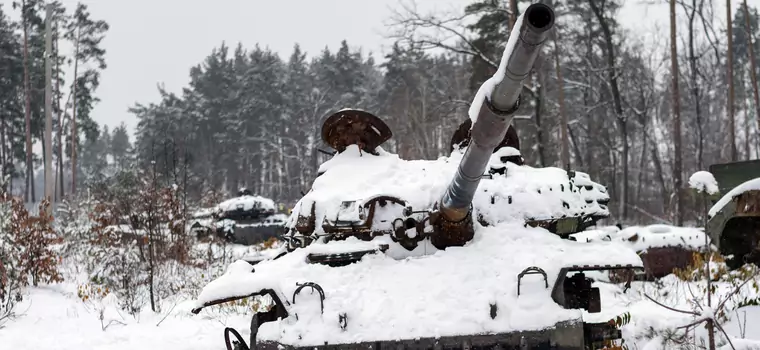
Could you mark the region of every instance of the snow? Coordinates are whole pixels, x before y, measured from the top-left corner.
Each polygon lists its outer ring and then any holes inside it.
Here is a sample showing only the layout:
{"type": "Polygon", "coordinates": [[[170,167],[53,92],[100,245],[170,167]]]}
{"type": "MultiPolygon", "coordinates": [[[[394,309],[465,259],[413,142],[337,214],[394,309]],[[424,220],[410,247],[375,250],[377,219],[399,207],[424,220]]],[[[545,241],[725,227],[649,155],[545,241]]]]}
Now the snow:
{"type": "Polygon", "coordinates": [[[602,241],[617,242],[621,242],[635,251],[643,251],[649,248],[672,247],[681,247],[692,250],[698,250],[703,248],[705,244],[705,236],[703,228],[685,227],[681,227],[659,224],[644,226],[633,226],[627,227],[621,230],[614,226],[581,232],[571,235],[581,242],[598,242],[602,241]]]}
{"type": "Polygon", "coordinates": [[[359,263],[337,268],[305,262],[309,253],[338,252],[365,250],[381,243],[389,244],[389,237],[378,237],[369,243],[351,237],[344,242],[316,243],[294,251],[276,260],[263,261],[254,266],[241,262],[235,262],[225,274],[207,285],[198,297],[198,307],[215,300],[237,296],[245,296],[267,289],[274,289],[281,300],[291,299],[297,283],[317,282],[325,291],[324,314],[320,315],[318,294],[301,293],[296,304],[287,306],[289,312],[299,316],[264,324],[259,330],[258,339],[305,346],[363,341],[387,340],[542,329],[553,326],[558,322],[583,318],[583,311],[564,309],[553,301],[540,279],[528,275],[522,282],[522,295],[517,297],[517,275],[527,267],[538,266],[546,270],[550,287],[556,279],[560,268],[573,265],[620,264],[642,265],[640,258],[632,251],[621,245],[611,243],[587,244],[565,240],[541,228],[527,228],[522,224],[505,223],[494,226],[477,228],[475,238],[464,247],[451,248],[421,257],[411,257],[397,260],[383,254],[366,255],[359,263]],[[348,317],[348,329],[340,330],[337,316],[343,313],[348,317]],[[496,319],[491,319],[489,313],[490,303],[495,303],[499,310],[496,319]]]}
{"type": "Polygon", "coordinates": [[[217,205],[216,210],[223,212],[241,209],[246,211],[251,210],[254,208],[260,208],[274,211],[276,207],[274,201],[268,198],[250,195],[245,195],[237,197],[225,201],[217,205]]]}
{"type": "MultiPolygon", "coordinates": [[[[468,113],[473,125],[474,126],[485,98],[490,98],[494,88],[502,81],[506,71],[508,61],[520,35],[510,35],[500,62],[497,72],[490,78],[483,83],[476,94],[470,107],[468,113]]],[[[524,16],[523,12],[517,19],[512,28],[521,28],[524,16]]]]}
{"type": "Polygon", "coordinates": [[[703,193],[705,192],[711,195],[719,193],[718,183],[714,177],[710,172],[706,171],[698,171],[691,175],[689,179],[689,184],[691,188],[703,193]]]}
{"type": "MultiPolygon", "coordinates": [[[[364,203],[379,196],[393,196],[403,200],[416,211],[432,209],[442,196],[454,175],[465,150],[454,150],[449,157],[442,157],[436,160],[402,160],[396,155],[377,148],[378,156],[361,152],[356,145],[351,145],[321,165],[319,171],[323,174],[316,178],[311,189],[296,205],[286,227],[293,228],[299,215],[309,216],[313,205],[315,210],[316,234],[324,233],[321,224],[325,221],[356,219],[360,221],[358,209],[364,203]]],[[[577,172],[571,180],[565,170],[553,167],[538,168],[501,161],[502,154],[514,154],[513,149],[499,149],[489,160],[492,167],[505,167],[505,175],[496,174],[482,179],[476,192],[473,202],[474,213],[490,223],[553,219],[572,216],[591,215],[605,216],[609,214],[607,207],[603,203],[609,199],[605,187],[592,181],[587,173],[577,172]]],[[[377,206],[372,225],[373,230],[392,230],[393,220],[402,216],[403,206],[393,204],[383,207],[377,206]]]]}
{"type": "MultiPolygon", "coordinates": [[[[6,328],[0,329],[0,349],[27,350],[42,348],[64,350],[95,349],[102,350],[163,349],[179,348],[190,350],[202,350],[223,348],[221,325],[219,321],[241,323],[248,322],[249,318],[242,315],[234,315],[226,319],[221,317],[191,318],[185,316],[187,301],[177,305],[168,317],[159,326],[155,326],[165,315],[145,312],[140,315],[139,321],[122,312],[117,312],[115,307],[109,307],[105,314],[105,322],[116,320],[126,325],[113,324],[103,332],[96,310],[87,306],[79,300],[70,285],[31,289],[26,301],[19,305],[20,311],[24,311],[24,315],[6,324],[6,328]]],[[[165,305],[167,312],[172,305],[165,305]]]]}
{"type": "Polygon", "coordinates": [[[721,199],[712,206],[708,213],[708,217],[711,218],[716,215],[719,211],[736,197],[746,192],[754,190],[760,190],[760,178],[756,178],[745,182],[734,188],[723,196],[721,199]]]}
{"type": "Polygon", "coordinates": [[[490,167],[495,169],[504,168],[507,164],[503,162],[501,160],[502,157],[508,157],[521,156],[520,151],[512,147],[503,147],[498,150],[492,154],[489,164],[490,167]]]}
{"type": "MultiPolygon", "coordinates": [[[[349,293],[350,284],[327,287],[328,283],[321,283],[326,295],[324,316],[319,317],[319,297],[307,288],[297,297],[298,317],[308,317],[307,311],[314,311],[315,329],[307,334],[330,330],[330,334],[340,336],[335,310],[342,305],[347,310],[349,332],[361,340],[365,335],[356,330],[367,318],[356,319],[360,311],[376,314],[386,307],[401,308],[401,303],[409,304],[411,309],[395,317],[385,317],[372,327],[409,333],[418,332],[421,323],[436,315],[452,318],[435,320],[443,331],[454,327],[453,323],[463,321],[469,328],[490,310],[483,302],[497,302],[497,320],[486,319],[481,328],[492,328],[497,321],[507,327],[524,324],[521,318],[531,309],[550,312],[542,315],[532,314],[525,317],[526,326],[537,325],[540,317],[559,318],[554,309],[541,303],[527,293],[545,295],[543,282],[538,276],[526,276],[521,283],[526,299],[516,298],[513,272],[525,265],[550,261],[559,248],[570,248],[572,254],[598,254],[596,250],[576,251],[580,243],[557,239],[542,230],[501,225],[497,228],[480,230],[472,245],[421,258],[396,261],[379,256],[366,258],[353,266],[334,268],[303,264],[307,270],[300,275],[316,271],[334,281],[344,275],[347,283],[357,283],[355,289],[370,291],[378,286],[371,284],[387,277],[393,267],[402,273],[397,284],[395,277],[379,287],[388,292],[406,291],[403,295],[389,294],[373,300],[379,293],[349,293]],[[443,306],[435,300],[451,300],[450,294],[461,293],[469,282],[469,298],[450,310],[440,310],[443,306]],[[490,251],[483,259],[487,264],[473,267],[477,257],[472,248],[490,251]],[[502,244],[519,245],[527,250],[506,247],[505,254],[495,255],[502,244]],[[467,263],[467,267],[459,269],[452,261],[467,263]],[[340,302],[339,297],[351,294],[351,299],[340,302]],[[418,291],[419,287],[431,281],[435,283],[418,291]],[[519,261],[521,266],[509,266],[512,261],[519,261]],[[499,247],[487,247],[492,243],[500,243],[499,247]],[[466,270],[465,280],[457,281],[466,270]],[[514,258],[508,257],[512,253],[519,254],[514,258]],[[415,330],[405,330],[411,324],[415,330]],[[439,266],[428,272],[428,267],[439,266]]],[[[189,312],[198,302],[178,295],[161,302],[161,313],[152,313],[147,306],[136,318],[116,309],[114,300],[105,300],[104,322],[121,321],[102,331],[97,308],[76,298],[76,286],[87,279],[68,278],[66,283],[29,288],[17,311],[20,316],[3,324],[0,334],[0,349],[29,350],[43,348],[70,350],[88,349],[109,350],[181,348],[191,350],[223,348],[222,329],[233,326],[248,340],[251,308],[228,304],[206,308],[197,316],[189,312]]],[[[645,299],[644,294],[677,309],[692,310],[694,299],[691,294],[705,284],[681,281],[671,275],[661,280],[662,284],[635,282],[626,293],[620,284],[596,282],[592,285],[601,289],[602,314],[581,314],[584,319],[608,319],[626,312],[631,313],[631,322],[622,328],[625,343],[632,349],[674,349],[672,345],[661,345],[663,331],[688,324],[694,317],[667,310],[645,299]]],[[[730,319],[723,324],[737,349],[760,349],[760,306],[746,306],[728,313],[730,319]]],[[[273,261],[254,266],[235,264],[241,271],[230,271],[230,275],[252,276],[260,273],[275,274],[273,261]],[[252,267],[257,268],[255,274],[247,273],[252,267]]],[[[717,289],[712,304],[734,289],[729,283],[713,282],[717,289]]],[[[737,300],[759,297],[750,282],[737,300]]],[[[252,247],[227,245],[236,249],[234,255],[253,251],[252,247]]],[[[279,250],[266,249],[256,254],[273,257],[279,250]]],[[[288,300],[292,300],[293,286],[285,281],[279,281],[290,293],[288,300]]],[[[296,327],[284,324],[269,323],[263,328],[296,327]]],[[[719,337],[718,349],[727,350],[732,348],[719,337]]],[[[558,310],[572,318],[582,313],[571,310],[558,310]]],[[[698,327],[695,335],[705,340],[704,327],[698,327]]],[[[357,244],[355,248],[367,248],[366,244],[354,241],[346,244],[357,244]]],[[[197,244],[196,249],[205,250],[208,244],[197,244]]],[[[293,266],[286,271],[291,274],[297,262],[291,258],[293,266]]],[[[615,243],[601,242],[615,250],[615,243]]],[[[581,256],[561,261],[585,259],[581,256]]],[[[732,309],[736,305],[730,301],[727,306],[732,309]]]]}
{"type": "Polygon", "coordinates": [[[213,212],[214,212],[215,208],[201,208],[192,213],[192,218],[202,219],[205,218],[212,216],[213,212]]]}
{"type": "Polygon", "coordinates": [[[748,340],[752,340],[760,342],[760,331],[757,330],[758,325],[760,325],[760,306],[747,306],[742,308],[738,309],[731,313],[731,319],[723,326],[726,331],[731,334],[740,335],[744,333],[748,340]],[[743,331],[745,327],[749,328],[749,331],[743,331]]]}
{"type": "Polygon", "coordinates": [[[512,147],[502,147],[501,149],[497,150],[494,154],[494,156],[499,157],[503,157],[518,156],[522,155],[520,151],[512,147]]]}

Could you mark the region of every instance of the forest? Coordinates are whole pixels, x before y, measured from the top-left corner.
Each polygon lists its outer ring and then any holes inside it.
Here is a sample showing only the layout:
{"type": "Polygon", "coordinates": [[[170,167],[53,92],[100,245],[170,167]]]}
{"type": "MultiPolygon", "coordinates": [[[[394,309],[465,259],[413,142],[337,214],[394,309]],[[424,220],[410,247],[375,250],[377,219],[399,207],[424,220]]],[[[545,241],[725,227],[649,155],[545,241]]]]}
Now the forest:
{"type": "MultiPolygon", "coordinates": [[[[91,18],[86,6],[81,5],[70,15],[57,3],[54,40],[77,49],[69,53],[54,47],[56,193],[58,197],[113,180],[115,173],[126,171],[152,171],[163,185],[175,184],[183,189],[186,203],[209,203],[233,195],[241,186],[291,207],[310,187],[320,163],[328,159],[330,151],[320,138],[321,123],[332,113],[348,106],[373,112],[391,126],[393,138],[381,147],[406,159],[432,159],[449,155],[452,132],[467,118],[468,105],[480,84],[494,73],[514,19],[529,2],[476,0],[456,14],[424,14],[402,5],[388,21],[387,36],[395,41],[389,53],[379,58],[359,46],[342,40],[337,50],[304,53],[296,42],[288,58],[258,45],[220,43],[203,61],[189,69],[190,84],[177,93],[158,88],[159,103],[136,102],[128,109],[139,121],[132,141],[124,125],[111,130],[94,122],[90,113],[98,98],[99,71],[106,68],[105,51],[99,46],[109,24],[91,18]],[[66,78],[73,65],[76,79],[66,78]]],[[[674,10],[679,20],[675,52],[667,34],[658,36],[660,42],[647,43],[619,24],[623,0],[569,0],[554,3],[558,24],[551,43],[547,44],[523,93],[524,103],[515,122],[526,164],[537,167],[553,166],[586,172],[609,189],[614,221],[681,223],[699,219],[698,203],[684,183],[690,174],[716,163],[758,158],[760,147],[755,59],[758,11],[743,4],[726,18],[724,3],[704,0],[677,0],[674,10]],[[674,85],[673,66],[679,73],[674,85]]],[[[0,64],[7,73],[0,86],[4,108],[0,124],[2,172],[12,178],[11,186],[32,201],[40,196],[41,180],[29,187],[30,168],[41,170],[42,159],[25,142],[25,118],[31,121],[26,141],[42,140],[43,90],[42,1],[27,0],[2,11],[22,11],[21,22],[11,21],[5,12],[0,18],[0,44],[6,52],[0,64]],[[25,67],[30,81],[25,87],[25,67]]]]}

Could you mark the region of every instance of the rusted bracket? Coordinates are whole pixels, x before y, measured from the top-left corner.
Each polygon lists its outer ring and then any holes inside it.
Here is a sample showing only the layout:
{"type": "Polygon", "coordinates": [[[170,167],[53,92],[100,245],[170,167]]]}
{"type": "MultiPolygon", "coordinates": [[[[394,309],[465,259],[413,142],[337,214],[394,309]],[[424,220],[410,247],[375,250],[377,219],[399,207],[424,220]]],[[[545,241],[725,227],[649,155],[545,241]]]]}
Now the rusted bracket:
{"type": "Polygon", "coordinates": [[[538,267],[534,266],[532,266],[525,269],[520,273],[518,275],[518,296],[520,295],[521,289],[521,280],[525,275],[532,274],[540,274],[543,276],[545,284],[545,288],[548,288],[548,281],[546,272],[542,269],[538,267]]]}
{"type": "Polygon", "coordinates": [[[295,283],[298,287],[294,292],[292,299],[292,304],[296,304],[295,298],[300,292],[304,287],[310,287],[315,290],[320,294],[320,299],[321,313],[324,314],[324,303],[325,297],[324,292],[321,286],[316,283],[312,282],[308,282],[304,283],[295,283]]]}

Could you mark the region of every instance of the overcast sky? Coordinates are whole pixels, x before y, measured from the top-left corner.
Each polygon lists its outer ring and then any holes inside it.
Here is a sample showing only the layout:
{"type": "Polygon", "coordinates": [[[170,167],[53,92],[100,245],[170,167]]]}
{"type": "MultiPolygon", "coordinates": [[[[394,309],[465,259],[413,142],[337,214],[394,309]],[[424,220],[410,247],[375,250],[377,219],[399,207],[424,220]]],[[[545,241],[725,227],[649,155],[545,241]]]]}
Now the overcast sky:
{"type": "MultiPolygon", "coordinates": [[[[126,109],[136,102],[146,103],[159,100],[155,84],[162,82],[169,91],[178,92],[188,83],[189,68],[197,64],[224,40],[231,45],[241,42],[248,48],[256,44],[276,50],[286,60],[297,41],[308,54],[316,54],[326,46],[335,49],[343,38],[351,45],[373,51],[376,59],[380,59],[391,42],[383,37],[389,32],[384,26],[391,13],[390,8],[398,5],[400,0],[105,0],[83,0],[89,7],[94,18],[106,20],[111,25],[104,42],[108,67],[103,73],[97,94],[102,100],[93,111],[94,119],[113,127],[124,121],[132,131],[137,121],[126,109]]],[[[657,36],[667,38],[668,20],[667,5],[645,6],[637,4],[642,0],[628,0],[620,19],[626,28],[643,33],[643,40],[650,40],[658,25],[662,29],[657,36]]],[[[415,0],[419,7],[427,11],[461,9],[473,0],[415,0]]],[[[75,8],[77,0],[61,0],[71,12],[75,8]]],[[[722,17],[725,0],[716,0],[722,17]]],[[[11,0],[0,0],[6,10],[10,10],[11,0]]],[[[751,6],[760,6],[760,0],[748,0],[751,6]]],[[[735,8],[741,1],[733,0],[735,8]]]]}

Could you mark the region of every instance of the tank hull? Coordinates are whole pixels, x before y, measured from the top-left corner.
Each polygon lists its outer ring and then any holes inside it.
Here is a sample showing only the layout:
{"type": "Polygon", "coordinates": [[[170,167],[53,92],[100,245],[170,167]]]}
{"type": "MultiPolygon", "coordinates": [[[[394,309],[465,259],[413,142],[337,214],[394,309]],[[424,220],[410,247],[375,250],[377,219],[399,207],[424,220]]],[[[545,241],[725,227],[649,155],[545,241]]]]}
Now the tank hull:
{"type": "Polygon", "coordinates": [[[435,338],[434,337],[404,340],[378,341],[353,343],[349,344],[330,344],[314,346],[294,346],[276,342],[266,341],[257,343],[257,348],[263,350],[280,350],[284,349],[295,350],[320,349],[361,350],[398,349],[460,349],[464,350],[483,349],[497,349],[564,350],[581,350],[601,348],[604,340],[620,339],[620,331],[605,324],[588,324],[579,320],[571,322],[563,322],[550,329],[493,334],[453,336],[435,338]]]}
{"type": "Polygon", "coordinates": [[[273,238],[277,238],[282,236],[286,230],[283,225],[258,225],[254,226],[235,226],[230,234],[220,229],[219,234],[232,243],[244,245],[253,245],[261,243],[273,238]]]}

